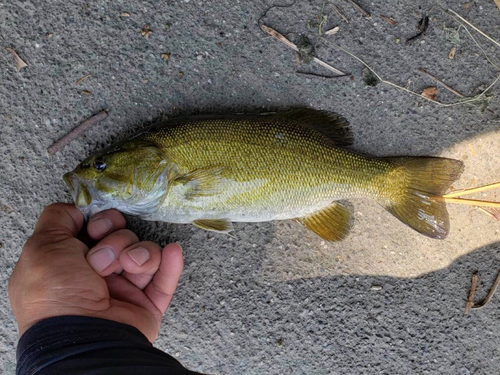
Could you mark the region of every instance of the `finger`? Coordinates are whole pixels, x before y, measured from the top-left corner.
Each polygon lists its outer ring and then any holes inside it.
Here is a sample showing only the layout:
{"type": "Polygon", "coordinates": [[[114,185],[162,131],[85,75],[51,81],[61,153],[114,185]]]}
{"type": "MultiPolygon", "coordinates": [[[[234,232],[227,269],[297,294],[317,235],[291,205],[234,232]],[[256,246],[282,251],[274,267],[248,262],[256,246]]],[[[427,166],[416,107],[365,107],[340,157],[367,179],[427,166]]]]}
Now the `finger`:
{"type": "Polygon", "coordinates": [[[25,247],[30,248],[39,248],[45,245],[57,243],[69,239],[75,238],[83,226],[84,220],[83,216],[79,210],[74,205],[61,203],[55,203],[46,207],[40,216],[32,236],[25,247]]]}
{"type": "MultiPolygon", "coordinates": [[[[126,313],[132,309],[138,309],[142,308],[148,311],[154,319],[143,318],[145,314],[135,314],[134,325],[147,337],[150,342],[154,342],[158,335],[162,315],[150,299],[145,295],[143,291],[139,289],[121,275],[112,274],[104,278],[105,279],[111,298],[118,301],[114,303],[119,304],[127,303],[132,305],[127,306],[126,313]]],[[[119,316],[117,320],[121,319],[119,316]]]]}
{"type": "Polygon", "coordinates": [[[114,232],[104,238],[93,247],[89,251],[86,256],[88,262],[93,269],[101,276],[106,276],[112,273],[120,273],[123,269],[120,263],[119,258],[122,251],[135,243],[139,242],[138,237],[131,230],[121,229],[114,232]]]}
{"type": "Polygon", "coordinates": [[[161,262],[161,254],[162,250],[160,246],[155,243],[148,241],[142,241],[134,244],[121,252],[120,257],[120,263],[124,271],[121,275],[140,289],[143,289],[152,280],[153,276],[157,271],[161,262]]]}
{"type": "Polygon", "coordinates": [[[177,286],[183,267],[183,263],[182,248],[177,244],[169,244],[162,250],[162,257],[159,269],[151,281],[144,290],[145,293],[154,304],[159,311],[163,315],[169,305],[177,286]]]}
{"type": "Polygon", "coordinates": [[[112,232],[126,227],[126,221],[123,215],[117,210],[112,209],[110,210],[102,211],[94,216],[90,219],[87,225],[87,232],[91,238],[95,240],[99,240],[108,234],[112,232]]]}

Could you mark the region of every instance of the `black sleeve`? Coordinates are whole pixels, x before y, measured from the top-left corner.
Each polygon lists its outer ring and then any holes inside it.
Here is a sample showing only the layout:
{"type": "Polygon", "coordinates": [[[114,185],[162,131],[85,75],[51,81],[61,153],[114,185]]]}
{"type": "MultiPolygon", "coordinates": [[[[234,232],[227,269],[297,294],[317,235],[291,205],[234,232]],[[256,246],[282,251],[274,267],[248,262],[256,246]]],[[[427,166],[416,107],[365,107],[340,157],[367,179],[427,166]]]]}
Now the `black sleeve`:
{"type": "Polygon", "coordinates": [[[23,334],[19,342],[17,350],[17,375],[29,375],[62,374],[73,375],[77,374],[96,375],[160,374],[165,375],[193,375],[198,374],[184,368],[179,362],[169,355],[153,347],[144,335],[134,327],[109,320],[89,317],[73,316],[62,316],[44,320],[36,324],[23,334]]]}

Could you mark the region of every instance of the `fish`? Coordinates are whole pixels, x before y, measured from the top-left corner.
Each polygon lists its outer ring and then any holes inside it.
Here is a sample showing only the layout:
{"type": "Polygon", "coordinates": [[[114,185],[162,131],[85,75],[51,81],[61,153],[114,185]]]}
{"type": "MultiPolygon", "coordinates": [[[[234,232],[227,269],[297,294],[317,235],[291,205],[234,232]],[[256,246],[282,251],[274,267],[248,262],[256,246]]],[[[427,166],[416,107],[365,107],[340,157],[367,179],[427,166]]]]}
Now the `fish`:
{"type": "Polygon", "coordinates": [[[147,220],[193,225],[206,230],[234,235],[233,222],[260,222],[280,220],[295,220],[327,241],[341,241],[347,236],[354,223],[350,200],[364,197],[372,198],[402,222],[425,236],[442,240],[449,232],[450,224],[445,202],[441,197],[464,170],[460,160],[437,157],[374,157],[352,151],[353,137],[347,120],[338,113],[307,108],[272,113],[201,116],[170,119],[152,126],[87,158],[63,177],[71,192],[75,204],[87,218],[103,210],[112,209],[147,220]]]}

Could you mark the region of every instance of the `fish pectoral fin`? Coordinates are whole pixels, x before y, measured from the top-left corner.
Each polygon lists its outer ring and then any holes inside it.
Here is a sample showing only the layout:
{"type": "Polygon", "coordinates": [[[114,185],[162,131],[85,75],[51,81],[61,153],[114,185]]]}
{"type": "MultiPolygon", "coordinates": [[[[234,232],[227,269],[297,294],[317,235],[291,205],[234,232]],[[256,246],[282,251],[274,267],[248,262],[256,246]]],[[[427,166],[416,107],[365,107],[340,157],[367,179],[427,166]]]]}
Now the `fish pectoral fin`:
{"type": "Polygon", "coordinates": [[[185,193],[186,199],[193,199],[197,197],[205,197],[214,195],[222,191],[222,173],[224,169],[223,167],[209,167],[195,170],[179,177],[174,180],[177,183],[185,184],[188,188],[185,193]]]}
{"type": "Polygon", "coordinates": [[[202,219],[200,220],[196,220],[192,222],[193,225],[199,228],[206,230],[211,231],[228,234],[234,238],[234,230],[232,222],[228,220],[224,219],[202,219]]]}
{"type": "Polygon", "coordinates": [[[348,121],[344,118],[336,113],[332,112],[310,109],[312,108],[297,108],[277,115],[295,121],[299,121],[302,126],[306,126],[323,134],[329,138],[338,146],[349,146],[353,144],[353,135],[349,127],[348,121]]]}
{"type": "Polygon", "coordinates": [[[348,206],[338,202],[331,203],[331,205],[308,216],[295,219],[296,220],[325,240],[330,241],[339,241],[344,239],[349,232],[352,225],[352,216],[348,206]]]}

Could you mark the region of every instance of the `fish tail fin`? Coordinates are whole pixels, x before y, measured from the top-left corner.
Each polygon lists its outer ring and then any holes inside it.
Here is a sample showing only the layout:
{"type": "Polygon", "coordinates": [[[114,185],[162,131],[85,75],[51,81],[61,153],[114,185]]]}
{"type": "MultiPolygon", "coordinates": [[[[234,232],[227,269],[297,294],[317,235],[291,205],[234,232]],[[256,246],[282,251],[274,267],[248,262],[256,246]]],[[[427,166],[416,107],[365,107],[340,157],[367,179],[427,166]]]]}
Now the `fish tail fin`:
{"type": "Polygon", "coordinates": [[[458,160],[434,157],[397,157],[395,158],[384,158],[395,166],[389,174],[386,187],[388,192],[382,204],[390,213],[415,230],[431,238],[442,239],[446,237],[449,231],[449,217],[444,200],[437,198],[443,195],[454,181],[459,178],[463,170],[463,163],[458,160]]]}

